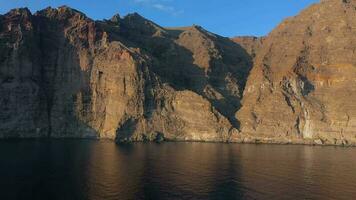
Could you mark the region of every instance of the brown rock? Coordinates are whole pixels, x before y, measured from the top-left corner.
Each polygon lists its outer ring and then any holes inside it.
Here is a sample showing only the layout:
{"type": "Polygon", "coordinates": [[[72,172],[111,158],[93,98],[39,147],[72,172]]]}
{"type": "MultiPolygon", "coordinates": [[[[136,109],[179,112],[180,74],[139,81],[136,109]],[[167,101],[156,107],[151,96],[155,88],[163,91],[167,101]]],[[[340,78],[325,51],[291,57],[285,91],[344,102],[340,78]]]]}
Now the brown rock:
{"type": "Polygon", "coordinates": [[[329,140],[342,136],[350,140],[355,140],[356,120],[355,88],[356,66],[355,60],[356,56],[353,50],[356,41],[354,28],[356,24],[356,1],[352,0],[347,3],[340,0],[328,0],[314,5],[300,13],[300,15],[288,19],[282,23],[264,40],[263,45],[257,56],[245,90],[242,109],[237,113],[237,117],[241,124],[241,130],[255,135],[265,135],[269,137],[298,137],[306,139],[310,139],[322,137],[329,140]]]}
{"type": "Polygon", "coordinates": [[[232,38],[232,42],[233,41],[239,44],[254,58],[257,54],[259,50],[263,45],[263,43],[264,37],[263,37],[243,36],[241,37],[236,37],[232,38]]]}
{"type": "Polygon", "coordinates": [[[314,143],[318,145],[321,145],[325,143],[320,139],[316,139],[318,140],[314,140],[314,143]]]}
{"type": "Polygon", "coordinates": [[[117,15],[110,20],[95,22],[80,12],[64,6],[56,9],[48,8],[33,15],[26,9],[16,9],[1,17],[0,48],[0,90],[1,96],[0,137],[76,137],[115,138],[120,141],[167,140],[218,141],[229,141],[232,133],[237,131],[231,123],[237,123],[234,114],[239,108],[239,103],[248,72],[251,66],[248,54],[239,46],[229,40],[208,32],[199,27],[192,27],[185,30],[167,30],[136,14],[129,15],[122,19],[117,15]],[[192,46],[195,40],[200,41],[192,46]]]}
{"type": "Polygon", "coordinates": [[[209,32],[198,26],[179,28],[164,28],[135,13],[122,18],[116,14],[111,20],[93,21],[80,12],[68,7],[48,8],[32,15],[28,9],[15,9],[0,17],[0,137],[87,137],[116,139],[120,141],[161,141],[165,140],[264,143],[328,144],[347,145],[356,144],[356,105],[354,101],[356,97],[355,29],[356,25],[356,1],[327,0],[312,6],[297,16],[287,19],[265,38],[247,37],[225,38],[209,32]]]}

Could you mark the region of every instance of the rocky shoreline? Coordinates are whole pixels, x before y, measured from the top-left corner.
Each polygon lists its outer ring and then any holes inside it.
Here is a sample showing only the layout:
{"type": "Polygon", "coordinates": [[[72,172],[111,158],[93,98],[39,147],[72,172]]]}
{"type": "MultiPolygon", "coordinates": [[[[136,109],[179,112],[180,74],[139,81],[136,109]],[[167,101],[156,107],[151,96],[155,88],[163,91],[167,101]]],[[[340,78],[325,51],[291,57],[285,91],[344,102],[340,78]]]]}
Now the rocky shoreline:
{"type": "Polygon", "coordinates": [[[115,142],[118,144],[124,144],[147,143],[152,143],[150,142],[159,143],[164,143],[168,142],[177,143],[212,143],[235,144],[250,144],[273,145],[296,145],[319,146],[324,146],[347,147],[356,147],[356,142],[350,142],[346,140],[337,140],[333,142],[331,141],[318,139],[314,140],[296,139],[267,138],[257,137],[245,137],[223,141],[215,141],[193,140],[177,140],[161,138],[157,138],[149,140],[130,140],[132,141],[126,140],[121,140],[121,141],[113,139],[108,138],[90,137],[64,136],[54,137],[40,137],[36,136],[32,137],[28,137],[4,137],[0,138],[2,140],[38,140],[36,139],[43,140],[70,140],[74,139],[83,140],[83,139],[88,140],[103,140],[115,142]]]}

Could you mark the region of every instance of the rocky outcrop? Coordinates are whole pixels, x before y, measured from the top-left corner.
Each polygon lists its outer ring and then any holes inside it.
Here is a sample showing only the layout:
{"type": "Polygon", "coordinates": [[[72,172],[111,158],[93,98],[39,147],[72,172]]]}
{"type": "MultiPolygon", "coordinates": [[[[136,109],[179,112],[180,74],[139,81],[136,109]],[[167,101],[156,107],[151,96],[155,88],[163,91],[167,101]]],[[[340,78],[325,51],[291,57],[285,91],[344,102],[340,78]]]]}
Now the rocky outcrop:
{"type": "Polygon", "coordinates": [[[15,9],[1,17],[0,102],[1,100],[0,137],[81,137],[110,138],[122,141],[166,140],[217,141],[228,141],[231,136],[239,133],[232,123],[237,123],[234,114],[239,108],[239,103],[248,72],[251,66],[248,54],[238,45],[226,39],[208,32],[199,27],[192,27],[185,30],[167,30],[136,14],[132,14],[122,18],[117,15],[110,20],[100,21],[93,21],[80,12],[67,7],[48,8],[32,15],[27,9],[15,9]],[[193,47],[189,44],[195,40],[201,41],[193,47]],[[239,55],[235,57],[236,49],[239,55]],[[222,55],[225,50],[228,54],[222,55]]]}
{"type": "Polygon", "coordinates": [[[355,61],[356,55],[354,50],[356,41],[354,29],[356,20],[356,1],[327,0],[312,6],[295,17],[289,18],[282,23],[266,37],[255,59],[255,63],[250,75],[245,89],[242,109],[237,112],[237,117],[241,123],[241,131],[253,137],[259,137],[277,140],[283,138],[293,140],[310,140],[316,143],[333,144],[351,143],[356,144],[356,106],[354,102],[356,98],[355,87],[356,68],[355,61]]]}
{"type": "Polygon", "coordinates": [[[237,43],[243,47],[251,56],[253,58],[255,58],[259,50],[263,45],[264,37],[245,36],[239,36],[241,37],[235,37],[231,39],[233,41],[237,43]]]}
{"type": "Polygon", "coordinates": [[[0,111],[0,131],[2,136],[10,136],[19,137],[23,135],[30,136],[42,136],[46,131],[40,131],[48,129],[48,119],[46,113],[40,112],[47,109],[43,103],[44,95],[42,95],[40,85],[35,83],[40,81],[41,71],[37,66],[39,65],[38,50],[35,40],[36,36],[33,25],[31,13],[26,9],[16,9],[1,17],[0,52],[0,60],[1,64],[0,71],[0,111]]]}
{"type": "Polygon", "coordinates": [[[134,12],[122,18],[117,14],[109,20],[94,21],[78,11],[67,7],[48,8],[33,14],[27,9],[15,9],[0,17],[0,137],[47,137],[110,138],[121,142],[144,141],[199,141],[277,143],[356,145],[356,94],[355,32],[356,22],[356,1],[325,0],[308,8],[297,16],[287,19],[266,37],[247,37],[225,38],[209,32],[198,26],[174,28],[164,28],[134,12]]]}

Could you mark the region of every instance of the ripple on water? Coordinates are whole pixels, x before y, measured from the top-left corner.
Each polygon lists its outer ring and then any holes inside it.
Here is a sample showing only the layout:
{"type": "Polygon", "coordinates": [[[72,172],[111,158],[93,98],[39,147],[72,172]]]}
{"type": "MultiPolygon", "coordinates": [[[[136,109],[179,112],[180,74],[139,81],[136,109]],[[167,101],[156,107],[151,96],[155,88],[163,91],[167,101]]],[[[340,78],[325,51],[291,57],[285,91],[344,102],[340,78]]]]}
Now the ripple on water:
{"type": "Polygon", "coordinates": [[[14,140],[0,142],[0,199],[134,199],[276,199],[348,199],[356,197],[356,159],[353,159],[356,152],[356,148],[262,145],[220,144],[204,143],[176,143],[118,145],[109,141],[75,140],[14,140]]]}

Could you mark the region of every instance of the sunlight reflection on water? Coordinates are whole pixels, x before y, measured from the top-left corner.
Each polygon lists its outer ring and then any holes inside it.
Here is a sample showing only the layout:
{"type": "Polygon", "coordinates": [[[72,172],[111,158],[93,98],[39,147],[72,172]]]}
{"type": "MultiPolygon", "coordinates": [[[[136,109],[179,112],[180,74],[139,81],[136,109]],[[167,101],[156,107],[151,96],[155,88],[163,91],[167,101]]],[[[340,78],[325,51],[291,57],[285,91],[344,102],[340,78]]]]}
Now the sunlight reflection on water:
{"type": "Polygon", "coordinates": [[[354,156],[356,152],[356,148],[297,146],[289,145],[252,145],[201,143],[175,143],[118,145],[109,141],[75,140],[30,140],[26,141],[1,141],[0,148],[0,199],[146,199],[269,199],[273,198],[284,199],[296,198],[301,199],[349,199],[356,196],[356,160],[354,156]]]}

